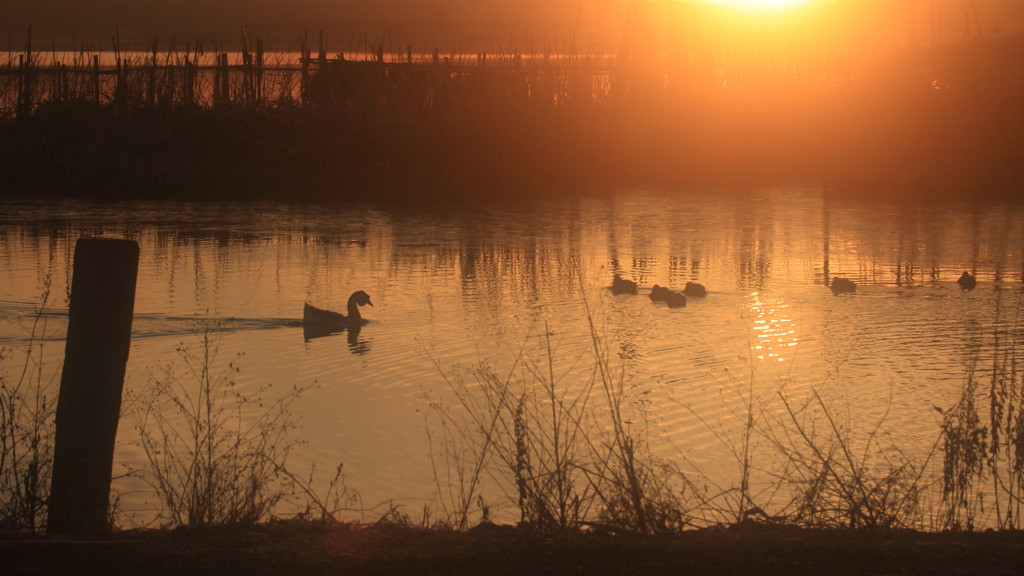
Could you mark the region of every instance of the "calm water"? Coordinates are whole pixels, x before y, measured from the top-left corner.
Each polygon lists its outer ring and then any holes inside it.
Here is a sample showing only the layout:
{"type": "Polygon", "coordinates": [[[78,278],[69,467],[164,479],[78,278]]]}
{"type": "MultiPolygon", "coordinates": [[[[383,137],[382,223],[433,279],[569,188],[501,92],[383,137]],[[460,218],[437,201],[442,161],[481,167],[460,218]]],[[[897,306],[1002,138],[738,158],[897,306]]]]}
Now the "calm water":
{"type": "MultiPolygon", "coordinates": [[[[668,195],[638,192],[603,198],[555,202],[530,208],[421,211],[267,205],[0,203],[0,347],[23,346],[33,309],[49,286],[51,314],[47,316],[48,366],[61,360],[74,241],[81,236],[127,237],[140,241],[141,258],[127,389],[139,391],[170,363],[179,367],[178,344],[195,347],[197,319],[211,317],[221,321],[220,358],[225,362],[242,353],[235,381],[244,390],[309,388],[294,406],[301,441],[290,463],[301,471],[316,463],[325,472],[344,461],[348,485],[360,491],[367,507],[390,499],[418,510],[435,493],[424,418],[427,399],[446,396],[442,372],[483,360],[500,369],[510,366],[513,350],[548,330],[569,385],[586,371],[571,363],[590,347],[584,302],[588,303],[605,344],[626,370],[633,421],[651,430],[655,452],[729,485],[736,466],[725,444],[738,435],[743,394],[752,389],[771,415],[781,414],[778,391],[798,399],[820,385],[852,429],[868,428],[887,412],[884,429],[910,457],[928,452],[937,437],[939,416],[931,406],[950,406],[961,381],[968,334],[1005,320],[1016,303],[1024,272],[1024,212],[1006,205],[905,206],[824,201],[819,191],[786,190],[668,195]],[[345,333],[307,340],[297,325],[304,302],[341,311],[353,290],[368,291],[375,306],[362,309],[370,323],[352,340],[345,333]],[[678,310],[652,303],[644,294],[656,283],[680,289],[690,280],[706,284],[710,295],[678,310]],[[605,289],[615,269],[642,285],[641,296],[613,296],[605,289]],[[824,285],[826,275],[848,277],[860,284],[856,295],[833,296],[824,285]],[[964,293],[954,282],[963,270],[978,270],[978,289],[964,293]]],[[[116,466],[143,466],[131,421],[122,420],[116,466]]],[[[152,499],[139,486],[121,479],[125,507],[144,510],[152,499]]]]}

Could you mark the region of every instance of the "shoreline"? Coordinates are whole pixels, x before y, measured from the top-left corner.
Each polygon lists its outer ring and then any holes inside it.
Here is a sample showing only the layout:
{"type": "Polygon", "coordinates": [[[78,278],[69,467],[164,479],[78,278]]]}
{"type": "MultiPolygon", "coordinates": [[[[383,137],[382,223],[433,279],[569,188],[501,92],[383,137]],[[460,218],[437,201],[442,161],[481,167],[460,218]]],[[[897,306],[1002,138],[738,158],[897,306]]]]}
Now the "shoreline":
{"type": "Polygon", "coordinates": [[[557,533],[486,523],[462,532],[385,523],[366,525],[291,520],[248,526],[225,526],[196,530],[137,530],[112,533],[92,539],[17,541],[6,535],[0,536],[0,546],[11,574],[57,574],[96,569],[106,574],[307,574],[586,574],[590,575],[659,573],[718,574],[1020,574],[1024,569],[1024,531],[1006,531],[925,533],[905,530],[817,530],[745,521],[734,525],[650,536],[574,531],[557,533]]]}

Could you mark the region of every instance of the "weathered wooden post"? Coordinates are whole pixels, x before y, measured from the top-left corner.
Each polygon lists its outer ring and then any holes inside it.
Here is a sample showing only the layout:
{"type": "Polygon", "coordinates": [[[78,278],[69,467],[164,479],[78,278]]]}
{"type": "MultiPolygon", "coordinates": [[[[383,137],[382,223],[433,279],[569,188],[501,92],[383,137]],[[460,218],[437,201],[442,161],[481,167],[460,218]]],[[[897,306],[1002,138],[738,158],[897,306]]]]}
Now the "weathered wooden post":
{"type": "Polygon", "coordinates": [[[98,55],[93,55],[93,79],[94,99],[96,103],[99,103],[101,99],[100,76],[98,55]]]}
{"type": "Polygon", "coordinates": [[[301,66],[300,89],[300,100],[302,104],[307,104],[310,99],[310,74],[309,70],[310,56],[310,51],[307,42],[309,33],[300,34],[300,62],[301,66]]]}
{"type": "Polygon", "coordinates": [[[121,404],[123,382],[129,351],[139,255],[138,243],[128,240],[84,238],[77,241],[74,260],[65,358],[56,413],[56,428],[53,470],[47,529],[50,534],[87,533],[102,531],[108,528],[108,505],[115,440],[121,404]]]}
{"type": "Polygon", "coordinates": [[[257,101],[262,102],[264,98],[263,75],[264,61],[263,39],[257,37],[256,42],[255,69],[255,91],[257,101]]]}
{"type": "Polygon", "coordinates": [[[154,107],[156,102],[157,86],[156,78],[157,70],[157,56],[158,42],[157,38],[154,38],[152,44],[152,61],[148,71],[147,94],[147,104],[150,108],[154,107]]]}
{"type": "Polygon", "coordinates": [[[221,92],[224,104],[230,104],[231,100],[229,78],[230,70],[229,72],[228,53],[220,53],[221,71],[221,92]]]}
{"type": "Polygon", "coordinates": [[[20,71],[17,113],[18,117],[27,117],[30,113],[33,105],[32,68],[32,26],[29,24],[25,51],[24,55],[19,55],[19,65],[20,71]]]}

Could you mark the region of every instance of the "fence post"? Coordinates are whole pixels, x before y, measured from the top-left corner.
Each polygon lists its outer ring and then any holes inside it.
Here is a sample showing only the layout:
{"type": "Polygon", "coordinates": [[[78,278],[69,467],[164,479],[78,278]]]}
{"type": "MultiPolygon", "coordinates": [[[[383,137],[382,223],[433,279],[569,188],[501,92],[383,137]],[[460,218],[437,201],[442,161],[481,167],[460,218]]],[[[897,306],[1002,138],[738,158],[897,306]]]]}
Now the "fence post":
{"type": "Polygon", "coordinates": [[[140,246],[134,241],[83,237],[77,241],[74,258],[65,358],[57,406],[53,468],[47,532],[53,534],[95,533],[109,528],[108,509],[114,448],[120,410],[124,376],[129,352],[140,246]]]}
{"type": "Polygon", "coordinates": [[[154,107],[156,103],[157,85],[157,77],[156,72],[158,64],[157,63],[157,56],[158,42],[155,37],[152,44],[152,59],[151,66],[148,72],[147,99],[147,103],[150,108],[154,107]]]}
{"type": "Polygon", "coordinates": [[[301,66],[300,87],[300,103],[307,104],[310,99],[310,76],[309,69],[310,51],[308,47],[308,32],[300,36],[300,62],[301,66]]]}
{"type": "Polygon", "coordinates": [[[222,74],[221,78],[222,82],[222,87],[221,87],[224,104],[230,104],[231,100],[229,78],[229,74],[228,53],[222,53],[220,57],[221,59],[222,74]]]}
{"type": "Polygon", "coordinates": [[[261,38],[257,38],[256,42],[255,83],[255,96],[257,100],[262,103],[264,99],[263,76],[264,60],[263,41],[261,38]]]}
{"type": "Polygon", "coordinates": [[[18,118],[27,115],[26,104],[25,106],[26,96],[26,81],[27,75],[24,54],[19,55],[18,72],[18,80],[17,103],[16,114],[18,118]]]}
{"type": "Polygon", "coordinates": [[[94,99],[96,103],[100,103],[101,98],[100,77],[98,55],[93,55],[93,77],[94,99]]]}
{"type": "Polygon", "coordinates": [[[20,72],[17,117],[26,117],[30,114],[33,102],[31,69],[32,67],[32,26],[29,24],[27,35],[25,52],[23,58],[19,56],[20,72]]]}

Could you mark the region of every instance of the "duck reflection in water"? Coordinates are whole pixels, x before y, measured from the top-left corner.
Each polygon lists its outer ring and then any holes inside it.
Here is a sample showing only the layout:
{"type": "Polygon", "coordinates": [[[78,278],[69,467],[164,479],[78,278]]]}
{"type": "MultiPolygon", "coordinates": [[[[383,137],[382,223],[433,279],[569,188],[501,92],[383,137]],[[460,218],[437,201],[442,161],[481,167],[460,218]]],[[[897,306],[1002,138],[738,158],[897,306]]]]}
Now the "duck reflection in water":
{"type": "Polygon", "coordinates": [[[339,327],[308,325],[303,326],[304,341],[308,342],[313,339],[329,336],[343,332],[347,332],[347,339],[350,351],[354,354],[362,355],[367,353],[370,349],[369,340],[359,337],[363,326],[357,323],[352,325],[339,327]]]}
{"type": "Polygon", "coordinates": [[[344,331],[348,332],[348,341],[350,349],[354,354],[365,354],[369,349],[368,342],[359,338],[362,326],[370,322],[360,316],[359,307],[366,305],[373,306],[370,296],[363,291],[356,291],[349,298],[347,308],[348,316],[336,312],[320,309],[305,302],[303,316],[303,329],[305,341],[326,336],[344,331]]]}

